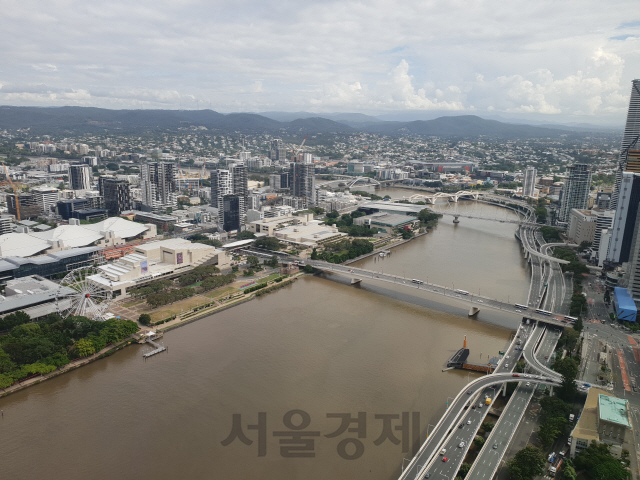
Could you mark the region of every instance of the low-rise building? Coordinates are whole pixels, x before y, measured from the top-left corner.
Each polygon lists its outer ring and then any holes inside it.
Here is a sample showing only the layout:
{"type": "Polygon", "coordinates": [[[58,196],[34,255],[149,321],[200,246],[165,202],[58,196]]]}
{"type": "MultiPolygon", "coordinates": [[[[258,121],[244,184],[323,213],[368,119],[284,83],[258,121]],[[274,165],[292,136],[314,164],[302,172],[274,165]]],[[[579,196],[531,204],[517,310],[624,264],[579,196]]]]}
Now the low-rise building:
{"type": "Polygon", "coordinates": [[[140,286],[151,281],[166,278],[172,278],[201,265],[208,264],[215,264],[221,269],[230,268],[231,262],[224,250],[211,246],[199,243],[192,243],[186,239],[176,238],[136,246],[132,253],[127,254],[110,264],[98,266],[99,273],[87,278],[98,286],[110,290],[114,296],[127,296],[127,289],[140,286]]]}
{"type": "Polygon", "coordinates": [[[0,316],[8,315],[14,312],[21,311],[29,315],[33,320],[59,311],[70,306],[70,302],[64,298],[67,295],[75,293],[75,291],[69,287],[63,287],[38,275],[34,275],[8,281],[5,288],[3,296],[0,296],[0,316]]]}
{"type": "Polygon", "coordinates": [[[603,390],[593,387],[589,390],[583,410],[571,434],[572,442],[570,451],[572,459],[581,451],[587,448],[592,441],[611,445],[611,453],[619,457],[622,450],[622,444],[633,434],[630,419],[629,404],[627,400],[618,398],[603,390]]]}
{"type": "Polygon", "coordinates": [[[374,214],[355,218],[354,225],[367,225],[370,227],[378,228],[378,230],[389,234],[394,232],[394,229],[411,229],[420,221],[415,217],[399,214],[375,213],[374,214]]]}

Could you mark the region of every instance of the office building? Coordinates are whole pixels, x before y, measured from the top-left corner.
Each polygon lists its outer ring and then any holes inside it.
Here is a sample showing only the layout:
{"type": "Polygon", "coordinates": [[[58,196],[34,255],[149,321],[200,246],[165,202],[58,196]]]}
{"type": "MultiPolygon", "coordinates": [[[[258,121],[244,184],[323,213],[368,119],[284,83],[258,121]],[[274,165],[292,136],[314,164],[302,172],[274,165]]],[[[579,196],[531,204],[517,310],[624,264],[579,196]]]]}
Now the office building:
{"type": "Polygon", "coordinates": [[[523,197],[533,197],[534,195],[536,180],[536,176],[537,172],[534,167],[527,167],[524,173],[523,190],[523,197]]]}
{"type": "Polygon", "coordinates": [[[47,215],[51,214],[55,209],[59,196],[59,189],[45,186],[39,186],[31,188],[31,192],[35,198],[36,203],[38,204],[41,210],[42,214],[47,215]]]}
{"type": "Polygon", "coordinates": [[[623,172],[620,185],[618,200],[618,206],[615,211],[614,222],[611,231],[611,240],[607,260],[614,263],[624,263],[629,261],[632,244],[640,200],[640,174],[628,172],[623,172]]]}
{"type": "Polygon", "coordinates": [[[289,180],[290,184],[290,191],[293,196],[303,198],[307,205],[313,205],[315,202],[315,171],[313,163],[305,163],[295,162],[290,164],[289,180]]]}
{"type": "Polygon", "coordinates": [[[617,206],[622,178],[623,173],[627,168],[628,158],[631,150],[640,150],[638,147],[640,135],[640,79],[632,80],[632,85],[625,129],[621,146],[618,169],[616,176],[615,185],[611,201],[611,208],[615,209],[617,206]]]}
{"type": "Polygon", "coordinates": [[[244,207],[244,198],[240,195],[225,195],[223,198],[223,209],[222,207],[223,215],[223,230],[227,232],[235,230],[239,231],[242,224],[243,215],[242,211],[244,207]]]}
{"type": "Polygon", "coordinates": [[[12,231],[12,224],[11,226],[12,217],[8,215],[3,215],[1,216],[0,217],[0,235],[2,235],[13,232],[12,231]]]}
{"type": "MultiPolygon", "coordinates": [[[[84,156],[82,159],[83,163],[90,166],[97,166],[98,164],[98,158],[95,156],[84,156]]],[[[97,147],[96,150],[98,152],[100,147],[97,147]]]]}
{"type": "Polygon", "coordinates": [[[235,165],[230,168],[232,181],[232,194],[241,197],[240,207],[241,219],[246,215],[246,206],[248,194],[248,170],[246,165],[235,165]]]}
{"type": "Polygon", "coordinates": [[[591,210],[584,210],[572,209],[569,216],[567,235],[571,241],[577,244],[584,242],[593,243],[594,239],[597,221],[597,217],[591,210]]]}
{"type": "Polygon", "coordinates": [[[591,182],[591,171],[587,164],[576,164],[567,168],[568,175],[566,176],[562,191],[562,195],[560,207],[558,211],[558,221],[563,222],[568,222],[570,213],[572,209],[583,210],[587,208],[591,182]]]}
{"type": "Polygon", "coordinates": [[[85,164],[79,165],[71,165],[69,169],[69,173],[70,185],[72,190],[89,190],[91,186],[92,171],[90,166],[85,164]]]}
{"type": "Polygon", "coordinates": [[[271,147],[269,157],[272,161],[282,161],[286,160],[286,150],[284,147],[283,141],[280,139],[275,139],[271,141],[271,147]]]}
{"type": "Polygon", "coordinates": [[[144,163],[140,167],[140,172],[142,200],[143,208],[148,211],[165,211],[168,207],[173,207],[177,205],[177,201],[175,193],[176,187],[177,169],[175,163],[163,162],[144,163]]]}
{"type": "Polygon", "coordinates": [[[592,243],[592,247],[594,251],[598,251],[600,248],[601,239],[603,230],[607,230],[611,228],[615,220],[615,211],[610,210],[602,211],[594,210],[596,217],[596,225],[594,234],[594,238],[592,243]]]}
{"type": "Polygon", "coordinates": [[[126,180],[122,180],[112,177],[101,176],[99,179],[99,193],[103,196],[105,208],[107,209],[109,216],[115,216],[121,213],[132,208],[132,202],[129,184],[126,180]]]}

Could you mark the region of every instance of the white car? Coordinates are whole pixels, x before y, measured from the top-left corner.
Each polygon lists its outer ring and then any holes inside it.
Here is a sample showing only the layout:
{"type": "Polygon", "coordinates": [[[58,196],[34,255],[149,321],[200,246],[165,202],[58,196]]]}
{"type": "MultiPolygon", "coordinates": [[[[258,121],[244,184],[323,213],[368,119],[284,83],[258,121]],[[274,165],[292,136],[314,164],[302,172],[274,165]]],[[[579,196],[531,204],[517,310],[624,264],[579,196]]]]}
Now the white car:
{"type": "Polygon", "coordinates": [[[479,303],[483,303],[483,300],[479,299],[476,301],[479,303]]]}
{"type": "Polygon", "coordinates": [[[517,309],[514,311],[517,313],[522,313],[521,310],[517,309]]]}
{"type": "Polygon", "coordinates": [[[458,446],[460,448],[464,448],[466,444],[463,440],[458,446]]]}
{"type": "Polygon", "coordinates": [[[470,425],[472,423],[471,420],[468,420],[467,423],[467,425],[470,425]]]}

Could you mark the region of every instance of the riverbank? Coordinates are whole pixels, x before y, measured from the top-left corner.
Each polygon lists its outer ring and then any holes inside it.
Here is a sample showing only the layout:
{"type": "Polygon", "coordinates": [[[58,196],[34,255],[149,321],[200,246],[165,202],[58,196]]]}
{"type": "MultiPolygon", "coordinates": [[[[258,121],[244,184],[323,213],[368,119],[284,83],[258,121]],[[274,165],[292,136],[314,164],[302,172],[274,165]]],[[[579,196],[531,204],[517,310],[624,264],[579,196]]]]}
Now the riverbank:
{"type": "MultiPolygon", "coordinates": [[[[129,345],[137,343],[134,338],[131,336],[126,339],[116,344],[110,345],[90,356],[75,360],[47,374],[42,374],[28,379],[8,387],[0,392],[0,398],[4,397],[29,387],[71,371],[96,361],[110,356],[129,345]]],[[[234,307],[248,302],[260,296],[272,293],[271,291],[262,292],[260,295],[255,295],[262,290],[257,290],[244,298],[240,298],[223,305],[218,305],[201,309],[196,312],[188,312],[183,315],[177,316],[174,320],[164,323],[162,327],[158,326],[157,331],[164,333],[191,323],[211,315],[222,312],[234,307]]],[[[297,279],[307,274],[301,272],[282,282],[282,288],[294,283],[297,279]]],[[[151,324],[151,329],[155,326],[151,324]]]]}
{"type": "Polygon", "coordinates": [[[137,343],[134,338],[131,336],[120,342],[108,346],[92,355],[75,360],[47,374],[42,374],[38,376],[30,378],[6,388],[0,394],[0,398],[5,397],[11,394],[22,390],[31,386],[39,384],[46,380],[53,378],[81,367],[87,365],[100,359],[108,357],[112,355],[117,351],[122,349],[131,344],[137,343]]]}

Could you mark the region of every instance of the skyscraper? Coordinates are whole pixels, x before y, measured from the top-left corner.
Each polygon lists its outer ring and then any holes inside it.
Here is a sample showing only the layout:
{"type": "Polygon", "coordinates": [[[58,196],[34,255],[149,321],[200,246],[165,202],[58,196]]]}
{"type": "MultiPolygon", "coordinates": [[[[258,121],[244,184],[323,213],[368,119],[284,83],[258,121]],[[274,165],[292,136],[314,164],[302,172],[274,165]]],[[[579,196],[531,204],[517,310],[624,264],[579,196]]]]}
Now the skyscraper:
{"type": "Polygon", "coordinates": [[[174,163],[162,162],[143,163],[140,167],[140,172],[142,196],[142,203],[146,210],[157,211],[176,206],[177,202],[175,193],[176,187],[177,168],[174,163]]]}
{"type": "Polygon", "coordinates": [[[315,168],[313,162],[313,158],[311,154],[304,153],[298,155],[293,163],[290,164],[289,181],[289,187],[292,195],[296,197],[300,197],[305,199],[308,206],[315,204],[315,168]]]}
{"type": "Polygon", "coordinates": [[[123,212],[132,208],[131,194],[130,192],[129,183],[125,180],[121,180],[114,177],[101,176],[98,180],[100,196],[101,194],[104,198],[105,207],[108,211],[109,216],[116,216],[123,212]]]}
{"type": "Polygon", "coordinates": [[[533,197],[535,188],[537,170],[533,167],[527,167],[524,173],[523,192],[523,197],[533,197]]]}
{"type": "Polygon", "coordinates": [[[71,189],[74,190],[87,190],[91,188],[91,181],[92,175],[91,166],[84,164],[80,165],[71,165],[69,169],[69,174],[71,189]]]}
{"type": "Polygon", "coordinates": [[[269,156],[271,160],[275,161],[280,160],[286,160],[286,151],[284,147],[283,141],[280,139],[275,139],[271,141],[271,147],[269,156]]]}
{"type": "Polygon", "coordinates": [[[231,164],[228,170],[222,170],[220,169],[211,171],[211,205],[218,209],[218,224],[222,226],[226,232],[228,230],[223,225],[229,225],[225,216],[227,211],[225,208],[224,198],[229,195],[238,196],[237,201],[234,200],[233,206],[237,205],[241,225],[246,215],[246,207],[248,203],[248,173],[246,165],[236,164],[231,164]]]}
{"type": "Polygon", "coordinates": [[[223,203],[222,207],[223,213],[223,230],[227,232],[234,230],[239,231],[242,224],[242,220],[243,216],[241,210],[244,203],[244,198],[239,195],[232,194],[223,196],[223,203]]]}
{"type": "Polygon", "coordinates": [[[587,164],[576,164],[567,168],[568,173],[563,186],[561,204],[558,213],[558,221],[563,222],[567,222],[569,218],[569,214],[572,209],[586,209],[587,207],[591,183],[591,172],[587,164]]]}
{"type": "Polygon", "coordinates": [[[611,200],[611,208],[616,209],[618,201],[620,186],[622,178],[622,173],[626,170],[628,158],[630,150],[640,150],[640,140],[640,79],[632,80],[632,85],[628,112],[625,129],[623,137],[619,159],[619,163],[614,190],[611,200]]]}
{"type": "Polygon", "coordinates": [[[611,231],[611,238],[607,258],[608,262],[621,263],[628,262],[630,254],[640,199],[640,174],[629,172],[623,172],[620,188],[617,208],[615,212],[614,222],[611,231]]]}

